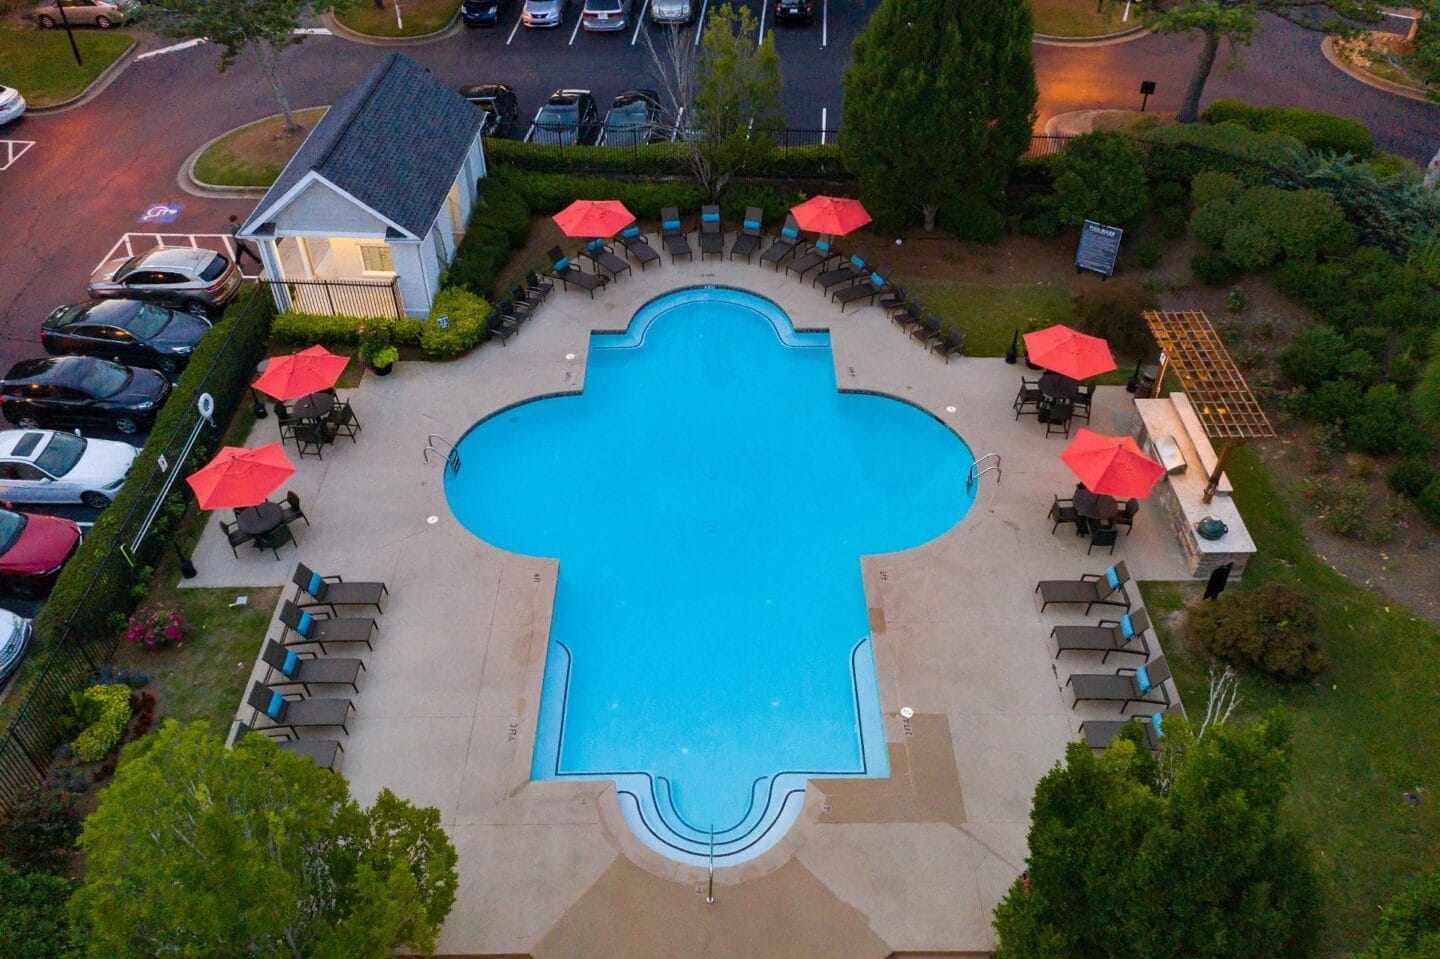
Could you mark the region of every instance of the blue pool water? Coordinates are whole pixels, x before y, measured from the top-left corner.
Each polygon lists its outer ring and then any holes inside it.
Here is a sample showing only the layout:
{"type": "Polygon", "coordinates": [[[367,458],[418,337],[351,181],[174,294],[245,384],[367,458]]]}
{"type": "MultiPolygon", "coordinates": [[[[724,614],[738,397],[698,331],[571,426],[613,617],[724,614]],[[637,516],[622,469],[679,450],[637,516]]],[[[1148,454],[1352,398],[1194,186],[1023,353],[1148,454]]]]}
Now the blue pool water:
{"type": "Polygon", "coordinates": [[[837,392],[828,333],[798,333],[774,303],[739,291],[706,287],[669,294],[640,309],[626,333],[592,335],[583,394],[528,401],[477,424],[458,445],[462,468],[447,480],[447,501],[460,522],[486,542],[509,551],[559,559],[559,573],[532,769],[534,779],[615,778],[627,819],[646,844],[682,862],[705,860],[714,828],[716,861],[735,863],[769,848],[797,814],[807,777],[889,776],[859,557],[915,547],[951,529],[972,505],[964,482],[973,454],[952,431],[913,405],[875,395],[837,392]]]}

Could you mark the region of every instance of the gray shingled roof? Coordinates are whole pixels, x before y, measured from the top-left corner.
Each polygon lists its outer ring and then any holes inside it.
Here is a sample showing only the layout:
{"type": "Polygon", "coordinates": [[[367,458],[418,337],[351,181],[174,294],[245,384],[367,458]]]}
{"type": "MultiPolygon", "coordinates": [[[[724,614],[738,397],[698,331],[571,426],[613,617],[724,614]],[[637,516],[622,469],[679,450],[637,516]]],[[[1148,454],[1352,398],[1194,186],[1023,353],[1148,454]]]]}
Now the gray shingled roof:
{"type": "Polygon", "coordinates": [[[312,170],[416,236],[423,237],[433,222],[482,123],[483,113],[407,57],[391,52],[363,81],[336,100],[276,180],[243,228],[248,232],[259,225],[253,220],[312,170]]]}

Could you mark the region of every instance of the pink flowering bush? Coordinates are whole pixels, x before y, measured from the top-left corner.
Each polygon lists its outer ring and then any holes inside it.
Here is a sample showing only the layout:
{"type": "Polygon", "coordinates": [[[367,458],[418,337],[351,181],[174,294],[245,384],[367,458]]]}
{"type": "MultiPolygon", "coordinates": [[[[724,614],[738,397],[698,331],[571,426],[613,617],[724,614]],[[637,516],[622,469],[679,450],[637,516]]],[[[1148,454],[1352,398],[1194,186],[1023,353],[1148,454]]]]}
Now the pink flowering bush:
{"type": "Polygon", "coordinates": [[[155,605],[140,609],[129,618],[125,632],[125,640],[152,650],[180,645],[187,636],[186,623],[177,608],[155,605]]]}

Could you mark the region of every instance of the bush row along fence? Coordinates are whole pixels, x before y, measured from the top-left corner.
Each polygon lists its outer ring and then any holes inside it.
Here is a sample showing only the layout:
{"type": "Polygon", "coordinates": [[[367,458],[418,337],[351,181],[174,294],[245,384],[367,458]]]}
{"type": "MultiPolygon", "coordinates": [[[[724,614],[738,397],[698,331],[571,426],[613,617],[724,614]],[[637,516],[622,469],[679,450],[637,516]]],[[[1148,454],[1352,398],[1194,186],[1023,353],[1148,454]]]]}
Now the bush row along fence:
{"type": "Polygon", "coordinates": [[[268,289],[252,286],[198,347],[121,489],[72,558],[35,625],[34,646],[10,694],[20,697],[0,738],[0,810],[9,813],[23,788],[43,779],[62,737],[60,720],[71,708],[70,696],[89,684],[95,670],[112,656],[121,638],[113,617],[133,610],[136,589],[148,578],[147,570],[169,543],[168,531],[184,511],[189,491],[169,494],[174,508],[161,511],[162,518],[143,541],[130,562],[121,550],[136,539],[170,472],[185,471],[209,455],[229,421],[263,352],[272,310],[268,289]],[[214,429],[205,428],[187,464],[183,451],[200,416],[195,401],[201,393],[210,393],[215,400],[214,429]]]}

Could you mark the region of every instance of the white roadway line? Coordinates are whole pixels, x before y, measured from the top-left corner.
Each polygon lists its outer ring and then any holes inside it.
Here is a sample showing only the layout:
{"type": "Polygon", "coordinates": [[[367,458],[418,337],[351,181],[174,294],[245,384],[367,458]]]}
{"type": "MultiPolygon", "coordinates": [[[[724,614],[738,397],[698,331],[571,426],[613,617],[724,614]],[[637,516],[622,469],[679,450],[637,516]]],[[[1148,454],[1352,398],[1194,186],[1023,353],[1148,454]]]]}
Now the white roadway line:
{"type": "Polygon", "coordinates": [[[522,24],[521,18],[517,17],[515,24],[511,32],[506,41],[506,45],[510,45],[516,35],[522,24]]]}
{"type": "Polygon", "coordinates": [[[649,5],[649,0],[646,0],[646,2],[642,7],[640,15],[637,19],[636,29],[632,36],[631,47],[637,43],[639,33],[644,24],[649,5]]]}
{"type": "Polygon", "coordinates": [[[1416,19],[1416,16],[1390,11],[1385,11],[1384,15],[1388,17],[1412,21],[1416,19]]]}
{"type": "Polygon", "coordinates": [[[151,51],[138,55],[135,59],[139,61],[159,56],[165,54],[176,52],[209,42],[204,38],[196,38],[166,47],[151,51]]]}
{"type": "Polygon", "coordinates": [[[291,32],[295,35],[305,35],[328,36],[332,35],[331,31],[327,28],[297,28],[291,32]]]}
{"type": "Polygon", "coordinates": [[[702,0],[702,8],[699,16],[696,22],[696,34],[694,44],[697,48],[700,44],[703,32],[704,22],[705,17],[708,10],[708,0],[702,0]]]}
{"type": "Polygon", "coordinates": [[[767,9],[769,4],[767,0],[762,0],[761,7],[761,17],[757,42],[757,48],[763,44],[767,9]]]}
{"type": "Polygon", "coordinates": [[[824,0],[822,8],[822,38],[821,49],[825,48],[828,44],[828,0],[824,0]]]}
{"type": "Polygon", "coordinates": [[[820,144],[824,146],[826,142],[827,120],[827,108],[822,107],[821,134],[820,144]]]}
{"type": "Polygon", "coordinates": [[[18,140],[0,140],[0,144],[5,145],[6,161],[0,167],[0,171],[7,170],[35,145],[36,141],[18,140]]]}
{"type": "Polygon", "coordinates": [[[1131,4],[1130,0],[1127,0],[1122,18],[1122,22],[1128,22],[1128,20],[1131,8],[1131,4]]]}
{"type": "Polygon", "coordinates": [[[583,22],[583,6],[577,17],[577,22],[567,45],[573,45],[583,22]]]}

